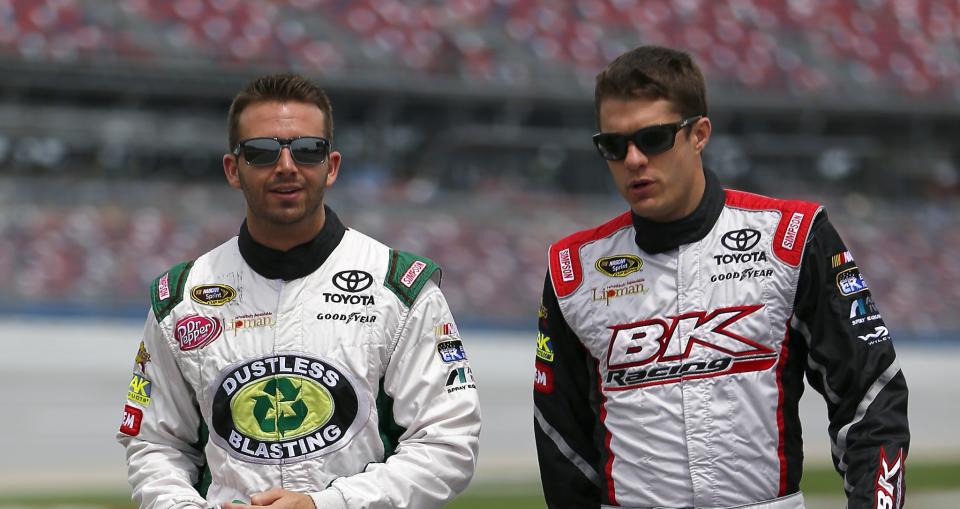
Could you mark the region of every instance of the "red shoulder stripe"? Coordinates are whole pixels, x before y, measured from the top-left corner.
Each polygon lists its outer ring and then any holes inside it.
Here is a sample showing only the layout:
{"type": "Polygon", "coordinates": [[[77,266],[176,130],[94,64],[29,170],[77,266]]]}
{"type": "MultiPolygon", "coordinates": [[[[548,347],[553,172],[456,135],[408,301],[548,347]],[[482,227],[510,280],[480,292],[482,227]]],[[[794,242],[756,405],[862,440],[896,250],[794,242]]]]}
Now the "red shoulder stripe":
{"type": "Polygon", "coordinates": [[[821,207],[818,203],[795,200],[782,200],[746,192],[727,189],[726,194],[726,206],[752,210],[777,210],[781,212],[781,218],[777,228],[773,244],[774,254],[783,261],[793,266],[799,266],[805,242],[814,219],[821,207]]]}
{"type": "Polygon", "coordinates": [[[579,286],[582,280],[582,267],[579,250],[584,243],[606,237],[619,230],[632,224],[632,214],[628,211],[597,227],[572,234],[552,245],[549,250],[549,268],[554,288],[559,298],[570,294],[579,286]]]}

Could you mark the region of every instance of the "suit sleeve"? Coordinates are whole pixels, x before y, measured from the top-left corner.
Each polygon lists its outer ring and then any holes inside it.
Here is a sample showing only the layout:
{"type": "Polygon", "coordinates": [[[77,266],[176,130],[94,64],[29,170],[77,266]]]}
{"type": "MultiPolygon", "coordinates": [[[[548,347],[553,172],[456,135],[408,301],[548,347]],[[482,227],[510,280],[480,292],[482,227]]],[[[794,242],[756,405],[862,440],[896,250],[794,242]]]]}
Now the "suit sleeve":
{"type": "Polygon", "coordinates": [[[897,509],[903,507],[905,490],[904,466],[910,439],[907,412],[908,390],[896,356],[892,338],[875,304],[866,280],[841,238],[823,213],[816,219],[802,262],[793,331],[804,337],[809,347],[807,378],[812,387],[824,396],[827,403],[832,456],[835,467],[843,477],[849,508],[879,507],[897,509]]]}
{"type": "Polygon", "coordinates": [[[481,420],[476,384],[451,313],[439,287],[429,281],[411,307],[385,374],[377,407],[386,461],[368,464],[364,472],[335,480],[328,489],[311,495],[319,509],[344,508],[440,508],[465,489],[473,475],[477,461],[481,420]],[[445,343],[444,354],[438,353],[438,346],[445,343]]]}
{"type": "Polygon", "coordinates": [[[199,442],[201,418],[193,391],[184,380],[167,341],[151,309],[146,322],[141,345],[137,353],[133,376],[129,389],[120,430],[116,438],[125,449],[128,467],[128,478],[133,490],[133,497],[141,508],[185,508],[206,507],[206,502],[195,487],[198,482],[203,458],[199,442]]]}
{"type": "Polygon", "coordinates": [[[534,428],[542,486],[548,507],[600,507],[599,453],[594,436],[599,427],[595,401],[596,367],[585,348],[567,324],[561,312],[548,273],[545,284],[539,316],[534,388],[534,428]]]}

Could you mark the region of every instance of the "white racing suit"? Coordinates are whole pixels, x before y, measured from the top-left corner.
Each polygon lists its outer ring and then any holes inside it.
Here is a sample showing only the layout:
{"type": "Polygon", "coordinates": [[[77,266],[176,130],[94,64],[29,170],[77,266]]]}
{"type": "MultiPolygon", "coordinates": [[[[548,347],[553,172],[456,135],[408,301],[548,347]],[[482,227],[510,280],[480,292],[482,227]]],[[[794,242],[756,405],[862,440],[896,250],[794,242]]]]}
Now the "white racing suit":
{"type": "Polygon", "coordinates": [[[457,328],[441,292],[430,276],[440,275],[432,261],[393,250],[353,230],[346,230],[329,209],[326,224],[318,238],[293,258],[253,243],[244,225],[239,235],[190,263],[178,265],[159,277],[152,286],[152,302],[128,393],[118,440],[125,446],[134,498],[143,508],[206,507],[237,500],[248,503],[251,495],[276,487],[309,494],[318,508],[439,508],[465,488],[473,474],[477,458],[480,417],[476,387],[457,328]],[[272,269],[299,277],[264,278],[272,269]]]}
{"type": "Polygon", "coordinates": [[[543,488],[549,507],[710,508],[745,507],[791,509],[804,507],[799,487],[803,456],[798,404],[806,378],[827,402],[833,461],[843,480],[850,508],[901,508],[904,500],[904,463],[909,443],[906,384],[896,359],[892,340],[853,258],[817,204],[774,199],[722,189],[709,172],[707,191],[698,211],[681,223],[657,227],[626,213],[596,228],[569,236],[551,247],[537,342],[535,393],[535,429],[543,488]]]}

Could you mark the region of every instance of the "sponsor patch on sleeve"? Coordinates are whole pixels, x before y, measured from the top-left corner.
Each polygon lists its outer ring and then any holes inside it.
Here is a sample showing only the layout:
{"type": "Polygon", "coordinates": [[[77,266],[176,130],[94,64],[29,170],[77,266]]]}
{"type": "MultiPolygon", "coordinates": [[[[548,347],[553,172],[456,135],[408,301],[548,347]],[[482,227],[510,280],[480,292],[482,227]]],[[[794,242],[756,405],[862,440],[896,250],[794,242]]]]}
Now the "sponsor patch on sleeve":
{"type": "Polygon", "coordinates": [[[854,259],[849,251],[843,251],[845,252],[835,254],[831,258],[831,266],[835,269],[841,266],[854,261],[854,259]]]}
{"type": "Polygon", "coordinates": [[[437,351],[442,361],[448,363],[467,360],[467,356],[462,343],[460,340],[443,341],[437,345],[437,351]]]}
{"type": "Polygon", "coordinates": [[[145,373],[146,365],[151,360],[151,356],[146,349],[145,344],[142,340],[139,345],[138,351],[135,357],[135,362],[139,368],[141,373],[145,373]]]}
{"type": "Polygon", "coordinates": [[[145,407],[148,406],[151,400],[152,386],[152,382],[143,376],[138,374],[133,374],[132,378],[129,385],[129,390],[127,394],[127,399],[132,402],[136,403],[145,407]]]}
{"type": "Polygon", "coordinates": [[[445,323],[435,326],[434,330],[436,339],[438,340],[445,339],[455,339],[459,338],[459,332],[457,327],[455,323],[449,322],[451,323],[445,323]]]}
{"type": "Polygon", "coordinates": [[[445,384],[447,393],[452,393],[458,391],[469,389],[476,389],[475,380],[472,371],[470,367],[459,367],[451,370],[449,373],[445,384]]]}
{"type": "Polygon", "coordinates": [[[542,393],[549,394],[553,392],[553,375],[552,368],[538,361],[535,364],[535,370],[534,387],[535,391],[542,393]]]}
{"type": "Polygon", "coordinates": [[[869,290],[867,283],[860,273],[857,266],[844,270],[837,274],[836,279],[837,288],[843,296],[848,296],[865,291],[869,290]]]}
{"type": "Polygon", "coordinates": [[[408,288],[412,288],[413,285],[417,278],[427,266],[427,264],[419,260],[415,260],[406,271],[400,279],[401,284],[408,288]]]}
{"type": "Polygon", "coordinates": [[[142,410],[129,405],[125,405],[122,419],[120,427],[120,432],[130,436],[135,436],[139,435],[143,414],[142,410]]]}
{"type": "Polygon", "coordinates": [[[551,338],[541,332],[538,332],[537,343],[537,352],[536,354],[537,358],[547,362],[553,362],[554,358],[554,352],[551,338]]]}

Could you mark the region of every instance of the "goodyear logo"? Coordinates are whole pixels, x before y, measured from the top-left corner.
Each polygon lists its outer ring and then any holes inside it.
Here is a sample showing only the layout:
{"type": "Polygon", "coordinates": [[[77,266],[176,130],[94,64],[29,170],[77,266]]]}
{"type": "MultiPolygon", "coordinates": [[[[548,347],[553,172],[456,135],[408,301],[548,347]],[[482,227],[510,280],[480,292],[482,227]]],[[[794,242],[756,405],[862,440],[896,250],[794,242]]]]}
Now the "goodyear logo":
{"type": "Polygon", "coordinates": [[[547,362],[552,362],[554,359],[554,352],[551,338],[539,331],[537,339],[537,352],[536,354],[537,358],[541,359],[547,362]]]}
{"type": "Polygon", "coordinates": [[[643,265],[643,261],[638,256],[627,254],[616,255],[603,257],[596,261],[595,266],[598,271],[612,277],[624,277],[642,269],[643,265]]]}
{"type": "Polygon", "coordinates": [[[191,288],[191,299],[196,302],[201,304],[213,306],[221,306],[234,300],[237,295],[237,291],[229,285],[223,284],[209,284],[195,286],[191,288]]]}
{"type": "Polygon", "coordinates": [[[129,401],[139,404],[145,407],[149,405],[151,398],[152,386],[152,382],[148,379],[138,374],[133,374],[132,378],[130,382],[127,397],[129,401]]]}
{"type": "Polygon", "coordinates": [[[332,452],[345,446],[365,424],[369,411],[369,404],[357,388],[361,386],[343,369],[321,358],[291,353],[274,355],[241,362],[226,369],[211,388],[213,395],[211,438],[233,456],[242,460],[268,464],[293,463],[332,452]]]}

